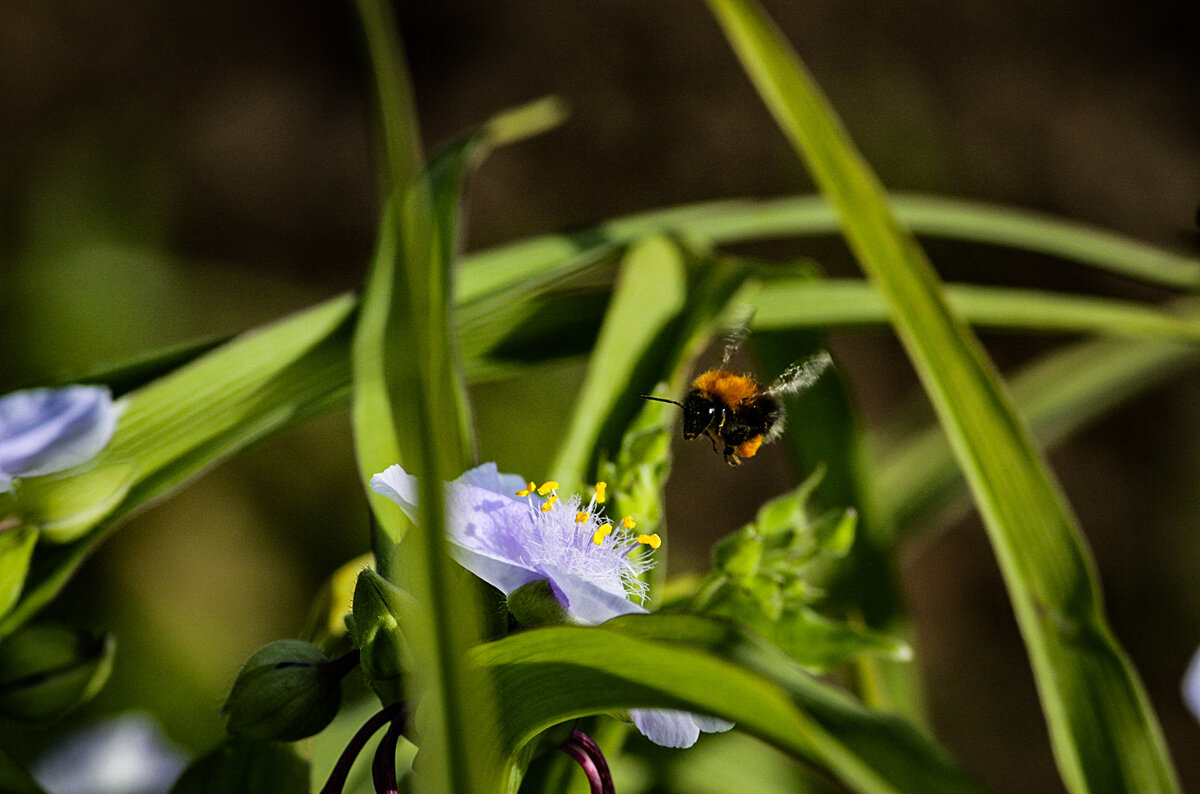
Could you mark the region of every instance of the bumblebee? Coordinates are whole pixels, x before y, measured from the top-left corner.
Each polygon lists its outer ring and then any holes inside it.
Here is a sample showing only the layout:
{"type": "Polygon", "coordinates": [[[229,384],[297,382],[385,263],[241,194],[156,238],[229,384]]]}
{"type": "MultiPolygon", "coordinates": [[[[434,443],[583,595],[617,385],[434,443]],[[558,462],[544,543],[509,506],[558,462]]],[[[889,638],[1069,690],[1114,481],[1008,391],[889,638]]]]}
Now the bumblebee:
{"type": "Polygon", "coordinates": [[[674,404],[682,408],[684,440],[692,440],[703,434],[709,438],[715,452],[719,453],[718,440],[724,445],[723,453],[728,466],[740,466],[742,459],[754,457],[762,445],[778,438],[783,431],[785,414],[781,396],[799,391],[812,385],[832,361],[825,351],[793,363],[769,388],[761,389],[752,375],[735,373],[724,368],[737,346],[733,343],[727,349],[720,367],[705,372],[696,377],[682,403],[667,399],[643,395],[641,398],[674,404]]]}

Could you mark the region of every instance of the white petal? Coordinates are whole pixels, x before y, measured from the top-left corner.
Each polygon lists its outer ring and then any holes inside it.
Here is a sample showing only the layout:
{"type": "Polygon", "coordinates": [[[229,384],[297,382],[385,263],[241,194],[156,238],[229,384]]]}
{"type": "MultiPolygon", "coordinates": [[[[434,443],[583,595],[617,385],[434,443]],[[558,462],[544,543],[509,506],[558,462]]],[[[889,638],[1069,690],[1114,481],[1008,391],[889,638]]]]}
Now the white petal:
{"type": "Polygon", "coordinates": [[[693,719],[702,732],[711,733],[718,733],[727,731],[733,728],[735,723],[724,719],[697,714],[691,714],[693,719]]]}
{"type": "Polygon", "coordinates": [[[373,491],[388,498],[397,503],[408,518],[413,521],[417,521],[417,482],[416,478],[406,473],[399,464],[394,464],[382,472],[371,477],[370,486],[373,491]]]}
{"type": "Polygon", "coordinates": [[[630,714],[635,726],[651,741],[662,746],[682,749],[690,747],[699,739],[700,730],[692,715],[688,712],[664,709],[633,709],[630,714]]]}
{"type": "Polygon", "coordinates": [[[1195,718],[1200,722],[1200,651],[1196,652],[1190,662],[1183,680],[1183,695],[1186,703],[1195,718]]]}
{"type": "Polygon", "coordinates": [[[10,477],[37,476],[65,470],[84,463],[100,452],[110,441],[123,406],[113,403],[108,387],[72,386],[59,389],[36,389],[12,393],[0,399],[0,471],[10,477]]]}
{"type": "Polygon", "coordinates": [[[612,593],[583,578],[551,566],[543,566],[541,569],[550,581],[553,589],[561,593],[568,601],[563,606],[573,618],[587,625],[596,625],[612,618],[631,613],[645,614],[647,610],[630,600],[627,595],[612,593]]]}

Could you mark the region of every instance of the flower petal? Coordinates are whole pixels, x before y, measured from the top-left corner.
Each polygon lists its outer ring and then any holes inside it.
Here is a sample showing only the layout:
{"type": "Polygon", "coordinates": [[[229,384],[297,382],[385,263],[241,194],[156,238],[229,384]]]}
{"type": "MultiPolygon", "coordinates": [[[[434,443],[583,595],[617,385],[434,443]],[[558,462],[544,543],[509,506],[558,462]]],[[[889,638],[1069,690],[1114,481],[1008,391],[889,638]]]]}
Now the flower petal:
{"type": "Polygon", "coordinates": [[[454,481],[457,484],[470,485],[503,495],[515,500],[515,494],[526,487],[526,482],[521,476],[513,474],[500,474],[495,462],[488,462],[466,472],[454,481]]]}
{"type": "Polygon", "coordinates": [[[518,588],[533,581],[547,578],[545,575],[516,563],[452,542],[450,548],[451,554],[457,562],[473,574],[508,595],[518,588]]]}
{"type": "Polygon", "coordinates": [[[142,792],[146,794],[166,794],[186,764],[186,756],[166,739],[150,717],[137,713],[128,713],[99,723],[69,736],[46,752],[33,768],[33,775],[45,789],[60,794],[87,794],[100,791],[142,792]]]}
{"type": "Polygon", "coordinates": [[[724,719],[697,714],[691,714],[693,719],[702,732],[711,733],[719,733],[728,731],[734,727],[735,723],[724,719]]]}
{"type": "MultiPolygon", "coordinates": [[[[107,445],[114,431],[122,407],[113,403],[108,387],[71,386],[58,389],[38,389],[16,392],[0,398],[0,471],[5,478],[35,476],[66,470],[83,463],[95,456],[107,445]]],[[[0,490],[7,490],[1,481],[0,490]]]]}
{"type": "Polygon", "coordinates": [[[1200,722],[1200,650],[1198,650],[1189,663],[1183,682],[1183,695],[1186,703],[1195,718],[1200,722]]]}
{"type": "Polygon", "coordinates": [[[397,463],[387,468],[384,472],[373,475],[370,481],[370,486],[373,491],[388,498],[397,503],[408,518],[413,521],[417,521],[417,479],[408,473],[397,463]]]}
{"type": "Polygon", "coordinates": [[[583,578],[549,565],[543,565],[541,570],[556,595],[567,600],[562,604],[573,618],[586,625],[596,625],[612,618],[631,613],[645,614],[647,610],[629,599],[624,593],[618,594],[610,592],[583,578]]]}
{"type": "Polygon", "coordinates": [[[682,749],[690,747],[699,739],[700,730],[692,714],[682,711],[663,709],[634,709],[629,713],[637,729],[651,741],[662,746],[682,749]]]}

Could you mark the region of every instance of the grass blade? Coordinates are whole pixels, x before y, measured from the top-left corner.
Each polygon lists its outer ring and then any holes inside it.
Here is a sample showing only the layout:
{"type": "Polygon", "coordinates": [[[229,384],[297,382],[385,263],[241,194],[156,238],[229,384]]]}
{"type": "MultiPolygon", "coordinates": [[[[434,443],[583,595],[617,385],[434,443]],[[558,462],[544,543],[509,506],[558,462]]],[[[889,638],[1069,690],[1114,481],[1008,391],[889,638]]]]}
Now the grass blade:
{"type": "MultiPolygon", "coordinates": [[[[1044,357],[1018,373],[1012,382],[1012,397],[1043,447],[1052,447],[1123,403],[1173,378],[1183,369],[1200,364],[1200,347],[1166,342],[1133,342],[1117,340],[1088,340],[1044,357]]],[[[895,529],[901,532],[934,525],[929,516],[961,496],[962,480],[941,429],[935,426],[922,429],[883,450],[878,457],[878,497],[880,509],[893,519],[895,529]]]]}
{"type": "Polygon", "coordinates": [[[1067,788],[1074,792],[1114,791],[1151,792],[1178,790],[1158,724],[1135,671],[1108,628],[1094,571],[1073,515],[983,351],[965,323],[947,305],[934,271],[913,237],[894,219],[884,194],[799,59],[759,7],[748,0],[708,0],[711,7],[747,71],[782,128],[806,160],[819,186],[837,208],[848,244],[887,304],[898,334],[914,364],[968,480],[997,555],[1032,662],[1059,769],[1067,788]]]}

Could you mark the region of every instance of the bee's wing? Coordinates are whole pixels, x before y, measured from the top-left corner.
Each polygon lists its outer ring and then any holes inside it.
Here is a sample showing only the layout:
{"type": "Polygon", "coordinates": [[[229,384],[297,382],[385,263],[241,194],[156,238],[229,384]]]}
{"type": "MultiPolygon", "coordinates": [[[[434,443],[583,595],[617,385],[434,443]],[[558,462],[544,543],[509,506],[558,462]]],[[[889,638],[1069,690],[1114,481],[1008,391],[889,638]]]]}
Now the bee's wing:
{"type": "Polygon", "coordinates": [[[743,312],[744,316],[741,322],[726,333],[724,337],[725,346],[720,366],[721,370],[726,368],[729,362],[748,336],[750,325],[756,310],[751,306],[743,312]]]}
{"type": "Polygon", "coordinates": [[[801,359],[789,365],[774,383],[766,391],[771,394],[788,394],[798,392],[811,386],[832,363],[832,359],[828,352],[822,351],[809,357],[801,359]]]}

